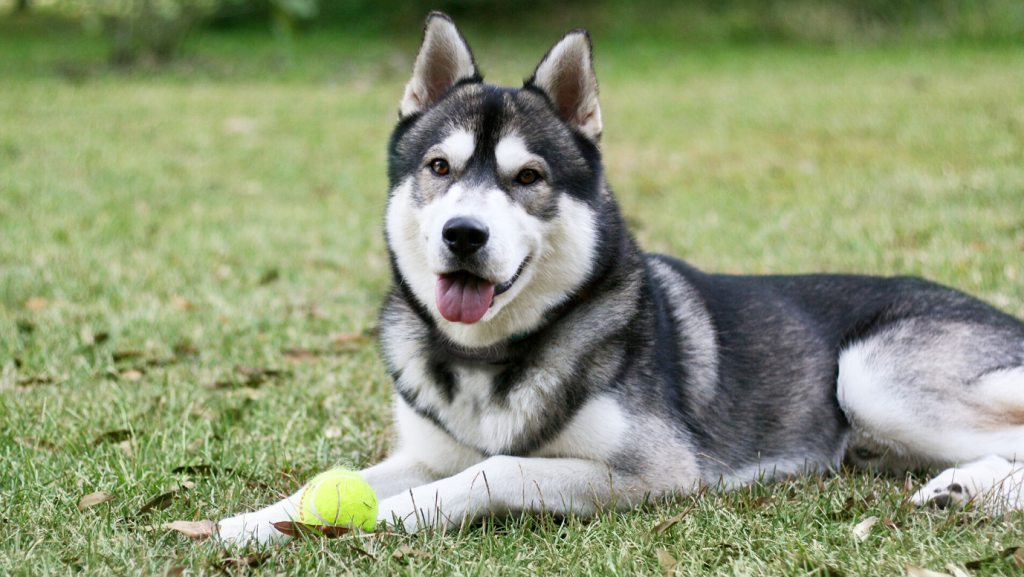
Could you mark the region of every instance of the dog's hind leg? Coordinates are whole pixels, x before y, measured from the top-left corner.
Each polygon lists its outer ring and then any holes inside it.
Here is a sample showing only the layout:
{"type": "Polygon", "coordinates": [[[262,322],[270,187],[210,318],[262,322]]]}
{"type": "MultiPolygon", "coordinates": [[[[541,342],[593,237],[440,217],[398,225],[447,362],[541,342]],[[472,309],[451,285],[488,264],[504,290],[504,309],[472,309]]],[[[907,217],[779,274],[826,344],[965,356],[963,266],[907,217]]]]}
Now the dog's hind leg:
{"type": "Polygon", "coordinates": [[[905,320],[847,348],[840,356],[837,396],[854,429],[848,455],[854,462],[867,461],[881,469],[896,470],[950,468],[938,475],[913,497],[914,503],[940,506],[961,501],[986,502],[997,510],[1024,509],[1024,366],[1024,339],[1019,331],[928,319],[905,320]]]}

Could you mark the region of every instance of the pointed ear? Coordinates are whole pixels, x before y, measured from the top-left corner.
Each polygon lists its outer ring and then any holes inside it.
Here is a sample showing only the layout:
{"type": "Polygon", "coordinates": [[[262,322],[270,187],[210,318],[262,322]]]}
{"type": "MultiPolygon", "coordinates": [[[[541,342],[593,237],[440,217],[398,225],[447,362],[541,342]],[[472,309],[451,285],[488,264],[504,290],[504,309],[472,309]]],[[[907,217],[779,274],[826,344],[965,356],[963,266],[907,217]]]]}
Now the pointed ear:
{"type": "Polygon", "coordinates": [[[599,139],[602,129],[601,115],[598,100],[598,86],[592,63],[592,44],[588,33],[584,30],[575,30],[563,37],[547,54],[538,66],[532,78],[526,80],[526,86],[534,86],[546,94],[563,120],[587,137],[595,141],[599,139]]]}
{"type": "Polygon", "coordinates": [[[436,102],[446,90],[459,81],[466,79],[480,78],[472,55],[466,42],[448,15],[435,11],[430,14],[426,21],[423,41],[414,64],[412,77],[406,87],[404,95],[400,103],[400,117],[405,118],[427,108],[436,102]]]}

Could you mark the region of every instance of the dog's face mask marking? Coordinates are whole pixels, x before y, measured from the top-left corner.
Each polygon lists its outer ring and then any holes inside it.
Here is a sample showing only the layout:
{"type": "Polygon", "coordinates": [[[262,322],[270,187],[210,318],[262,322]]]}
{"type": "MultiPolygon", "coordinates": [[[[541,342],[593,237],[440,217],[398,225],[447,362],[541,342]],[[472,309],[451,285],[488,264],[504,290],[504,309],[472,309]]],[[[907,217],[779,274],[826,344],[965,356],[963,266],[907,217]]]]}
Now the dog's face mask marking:
{"type": "Polygon", "coordinates": [[[595,212],[603,201],[597,142],[601,128],[596,82],[591,65],[589,38],[582,32],[570,33],[551,50],[521,90],[484,85],[465,41],[448,18],[437,16],[429,19],[412,76],[400,105],[401,120],[392,139],[389,163],[392,190],[385,219],[388,242],[400,279],[452,340],[467,346],[482,346],[535,329],[545,322],[545,314],[578,291],[590,274],[599,240],[595,224],[595,212]]]}

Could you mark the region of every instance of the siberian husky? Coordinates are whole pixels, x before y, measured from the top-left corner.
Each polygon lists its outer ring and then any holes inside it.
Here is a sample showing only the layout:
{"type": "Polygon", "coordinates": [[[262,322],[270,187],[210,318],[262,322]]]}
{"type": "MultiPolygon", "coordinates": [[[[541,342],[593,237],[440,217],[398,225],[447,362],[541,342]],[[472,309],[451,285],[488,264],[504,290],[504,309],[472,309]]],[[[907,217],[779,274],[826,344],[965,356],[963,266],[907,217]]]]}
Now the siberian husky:
{"type": "MultiPolygon", "coordinates": [[[[838,275],[736,276],[703,273],[674,258],[641,252],[626,226],[604,176],[599,145],[602,123],[589,33],[573,30],[553,46],[521,89],[484,84],[465,39],[447,16],[434,12],[429,18],[389,146],[389,195],[384,223],[394,280],[380,316],[382,352],[395,385],[394,414],[399,442],[390,458],[360,472],[381,499],[378,522],[410,529],[451,529],[484,516],[526,512],[587,515],[601,508],[629,509],[652,497],[692,490],[702,483],[732,487],[757,479],[833,469],[845,461],[886,471],[944,470],[910,499],[939,506],[973,499],[1000,510],[1023,508],[1024,446],[1024,323],[967,295],[921,279],[838,275]]],[[[267,543],[285,538],[271,524],[295,517],[297,495],[259,511],[219,521],[219,538],[228,543],[267,543]]]]}

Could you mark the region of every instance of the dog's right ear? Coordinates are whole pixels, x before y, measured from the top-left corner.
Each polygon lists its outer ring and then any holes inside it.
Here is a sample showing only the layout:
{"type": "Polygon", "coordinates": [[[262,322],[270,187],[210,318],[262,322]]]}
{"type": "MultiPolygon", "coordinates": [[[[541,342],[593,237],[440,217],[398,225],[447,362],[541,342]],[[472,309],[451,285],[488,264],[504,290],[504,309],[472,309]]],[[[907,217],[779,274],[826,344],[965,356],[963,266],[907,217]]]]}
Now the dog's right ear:
{"type": "Polygon", "coordinates": [[[451,19],[445,14],[435,11],[430,14],[426,21],[423,40],[414,65],[412,77],[406,87],[404,95],[400,103],[400,118],[406,118],[431,106],[453,85],[462,80],[480,78],[471,52],[465,40],[451,19]]]}

